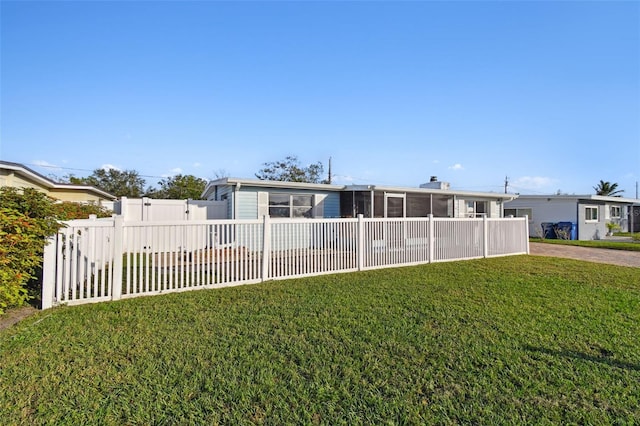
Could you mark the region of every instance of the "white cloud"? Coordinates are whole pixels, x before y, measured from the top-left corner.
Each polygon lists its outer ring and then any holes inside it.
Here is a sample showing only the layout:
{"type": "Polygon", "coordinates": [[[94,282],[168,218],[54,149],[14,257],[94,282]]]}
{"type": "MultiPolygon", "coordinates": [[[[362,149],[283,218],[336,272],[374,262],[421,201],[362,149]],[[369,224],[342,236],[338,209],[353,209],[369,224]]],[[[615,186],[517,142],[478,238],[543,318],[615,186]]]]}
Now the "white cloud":
{"type": "Polygon", "coordinates": [[[459,163],[457,163],[453,165],[448,167],[448,169],[453,170],[463,170],[463,166],[459,163]]]}
{"type": "Polygon", "coordinates": [[[193,164],[194,169],[195,168],[197,168],[201,167],[201,163],[197,162],[193,164]]]}
{"type": "Polygon", "coordinates": [[[111,164],[103,164],[100,168],[106,171],[113,170],[121,171],[121,169],[116,166],[115,166],[111,164]]]}

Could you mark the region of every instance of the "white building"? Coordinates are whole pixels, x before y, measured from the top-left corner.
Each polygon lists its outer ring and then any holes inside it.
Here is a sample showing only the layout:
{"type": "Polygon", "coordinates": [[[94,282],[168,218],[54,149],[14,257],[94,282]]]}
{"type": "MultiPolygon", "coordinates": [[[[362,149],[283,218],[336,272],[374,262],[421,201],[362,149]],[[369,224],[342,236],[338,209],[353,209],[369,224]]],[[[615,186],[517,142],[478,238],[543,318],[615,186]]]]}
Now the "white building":
{"type": "Polygon", "coordinates": [[[529,217],[529,231],[531,237],[538,237],[544,235],[543,224],[557,224],[563,222],[572,224],[573,239],[584,240],[595,240],[604,238],[609,231],[606,224],[611,223],[618,225],[623,232],[629,232],[632,228],[634,219],[632,206],[640,204],[640,200],[620,197],[592,195],[519,195],[517,199],[506,201],[504,208],[504,216],[529,217]]]}

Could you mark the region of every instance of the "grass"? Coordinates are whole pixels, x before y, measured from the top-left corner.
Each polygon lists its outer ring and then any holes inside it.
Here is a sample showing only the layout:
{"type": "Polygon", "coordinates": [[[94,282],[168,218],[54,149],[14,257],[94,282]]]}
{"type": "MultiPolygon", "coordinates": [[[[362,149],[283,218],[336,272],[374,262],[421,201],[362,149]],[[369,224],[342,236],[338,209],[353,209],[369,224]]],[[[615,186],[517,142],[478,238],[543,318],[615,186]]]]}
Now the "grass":
{"type": "Polygon", "coordinates": [[[628,237],[632,238],[633,241],[640,242],[640,233],[624,232],[614,232],[614,236],[628,237]]]}
{"type": "Polygon", "coordinates": [[[574,240],[552,239],[530,238],[530,242],[537,242],[560,245],[567,245],[598,248],[631,251],[640,251],[640,243],[633,241],[629,242],[619,241],[595,240],[574,240]]]}
{"type": "Polygon", "coordinates": [[[287,280],[240,287],[175,294],[44,311],[0,333],[0,418],[4,424],[399,424],[630,424],[640,422],[640,283],[638,269],[529,256],[516,256],[287,280]]]}

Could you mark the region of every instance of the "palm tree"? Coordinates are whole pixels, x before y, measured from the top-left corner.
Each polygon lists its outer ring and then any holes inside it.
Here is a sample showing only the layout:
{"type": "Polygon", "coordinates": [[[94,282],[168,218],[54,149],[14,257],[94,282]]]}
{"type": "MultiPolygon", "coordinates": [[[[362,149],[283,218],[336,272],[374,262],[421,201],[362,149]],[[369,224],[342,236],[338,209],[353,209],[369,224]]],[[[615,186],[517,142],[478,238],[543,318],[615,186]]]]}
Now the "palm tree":
{"type": "Polygon", "coordinates": [[[600,180],[599,184],[593,187],[596,192],[596,195],[607,196],[615,196],[619,197],[622,195],[618,195],[625,191],[623,190],[617,190],[618,184],[616,183],[611,183],[607,181],[600,180]]]}

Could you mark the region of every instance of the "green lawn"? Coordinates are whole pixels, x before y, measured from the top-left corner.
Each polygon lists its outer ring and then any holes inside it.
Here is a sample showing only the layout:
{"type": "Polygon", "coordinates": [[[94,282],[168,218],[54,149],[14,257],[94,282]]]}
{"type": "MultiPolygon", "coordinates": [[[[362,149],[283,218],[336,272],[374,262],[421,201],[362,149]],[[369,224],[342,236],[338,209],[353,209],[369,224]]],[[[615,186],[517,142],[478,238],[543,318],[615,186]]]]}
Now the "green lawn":
{"type": "Polygon", "coordinates": [[[4,424],[324,424],[630,424],[640,422],[640,273],[638,269],[532,256],[517,256],[325,276],[206,291],[199,291],[44,311],[0,333],[0,422],[4,424]]]}
{"type": "Polygon", "coordinates": [[[537,242],[561,245],[568,245],[586,247],[599,248],[629,251],[640,251],[640,241],[631,241],[627,242],[621,241],[593,240],[574,240],[550,239],[530,238],[530,242],[537,242]]]}

